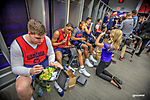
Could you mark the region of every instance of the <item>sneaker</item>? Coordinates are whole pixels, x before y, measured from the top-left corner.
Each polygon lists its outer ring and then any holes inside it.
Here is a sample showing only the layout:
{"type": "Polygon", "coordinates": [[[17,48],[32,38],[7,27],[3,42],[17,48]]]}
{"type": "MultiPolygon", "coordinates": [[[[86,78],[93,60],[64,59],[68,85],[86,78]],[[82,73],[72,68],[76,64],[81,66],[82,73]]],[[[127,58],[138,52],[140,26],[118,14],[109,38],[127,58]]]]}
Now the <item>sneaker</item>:
{"type": "Polygon", "coordinates": [[[79,70],[79,73],[83,73],[85,76],[90,77],[90,74],[85,70],[87,69],[83,68],[79,70]]]}
{"type": "Polygon", "coordinates": [[[139,57],[140,57],[140,54],[138,53],[134,53],[139,57]]]}
{"type": "Polygon", "coordinates": [[[89,66],[87,67],[91,67],[92,69],[93,66],[90,62],[89,60],[85,60],[85,64],[89,66]]]}
{"type": "Polygon", "coordinates": [[[64,94],[64,92],[60,86],[55,82],[54,87],[58,90],[58,94],[62,97],[64,94]]]}
{"type": "Polygon", "coordinates": [[[90,58],[91,61],[96,62],[97,62],[93,57],[92,55],[90,58]]]}
{"type": "Polygon", "coordinates": [[[122,61],[123,59],[123,57],[120,57],[119,60],[122,61]]]}

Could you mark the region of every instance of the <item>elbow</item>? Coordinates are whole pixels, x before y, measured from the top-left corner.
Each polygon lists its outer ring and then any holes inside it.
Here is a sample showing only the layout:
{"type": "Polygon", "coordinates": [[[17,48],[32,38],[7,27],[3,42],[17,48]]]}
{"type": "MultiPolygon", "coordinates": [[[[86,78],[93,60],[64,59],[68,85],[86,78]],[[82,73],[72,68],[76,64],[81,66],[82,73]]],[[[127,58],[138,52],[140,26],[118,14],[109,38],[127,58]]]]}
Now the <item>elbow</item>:
{"type": "Polygon", "coordinates": [[[95,42],[95,45],[98,45],[98,42],[95,42]]]}

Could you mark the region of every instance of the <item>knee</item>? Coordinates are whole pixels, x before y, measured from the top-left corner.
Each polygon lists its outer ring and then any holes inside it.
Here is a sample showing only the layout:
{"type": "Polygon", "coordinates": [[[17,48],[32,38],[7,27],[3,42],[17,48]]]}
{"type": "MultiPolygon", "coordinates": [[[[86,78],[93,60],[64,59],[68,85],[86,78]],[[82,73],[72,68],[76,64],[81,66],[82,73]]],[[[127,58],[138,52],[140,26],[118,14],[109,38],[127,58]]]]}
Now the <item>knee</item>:
{"type": "Polygon", "coordinates": [[[92,48],[92,44],[89,44],[89,47],[92,48]]]}
{"type": "Polygon", "coordinates": [[[62,60],[62,54],[58,53],[55,53],[56,59],[58,62],[62,60]]]}
{"type": "Polygon", "coordinates": [[[82,52],[79,50],[78,49],[79,56],[82,56],[82,52]]]}
{"type": "MultiPolygon", "coordinates": [[[[22,84],[21,86],[21,84],[17,86],[16,87],[17,94],[19,94],[19,96],[26,96],[26,91],[27,93],[26,89],[27,91],[30,87],[31,88],[29,84],[22,84]]],[[[32,90],[31,95],[33,91],[34,90],[32,90]]]]}

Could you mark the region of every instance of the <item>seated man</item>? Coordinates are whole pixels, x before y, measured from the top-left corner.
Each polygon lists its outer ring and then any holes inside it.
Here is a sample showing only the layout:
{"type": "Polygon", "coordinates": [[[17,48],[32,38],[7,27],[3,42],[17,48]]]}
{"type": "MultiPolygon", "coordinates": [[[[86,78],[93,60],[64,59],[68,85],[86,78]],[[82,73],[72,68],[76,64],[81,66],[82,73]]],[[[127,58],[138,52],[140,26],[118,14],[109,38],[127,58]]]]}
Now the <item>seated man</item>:
{"type": "MultiPolygon", "coordinates": [[[[56,60],[60,63],[62,64],[62,58],[64,53],[72,54],[71,53],[71,52],[68,45],[71,45],[70,41],[69,41],[71,33],[73,30],[73,25],[70,23],[68,23],[63,29],[59,29],[54,32],[52,40],[52,43],[56,57],[56,60]],[[66,49],[67,48],[69,49],[66,49]]],[[[82,52],[79,50],[77,51],[79,52],[78,59],[81,69],[80,68],[79,72],[84,74],[85,76],[90,77],[90,75],[86,70],[84,67],[83,62],[82,52]]]]}
{"type": "Polygon", "coordinates": [[[57,67],[58,66],[62,68],[63,68],[62,65],[57,62],[55,64],[55,55],[49,37],[46,36],[46,29],[44,25],[39,21],[38,21],[31,19],[28,23],[28,34],[23,35],[16,38],[11,45],[10,54],[11,63],[12,71],[15,74],[17,74],[16,83],[15,82],[16,89],[18,96],[21,100],[30,100],[28,99],[34,100],[32,96],[33,91],[31,88],[31,84],[33,81],[36,75],[42,72],[45,67],[49,65],[49,66],[53,66],[57,67]]]}
{"type": "MultiPolygon", "coordinates": [[[[85,61],[85,65],[86,63],[89,67],[93,67],[93,66],[90,62],[88,58],[88,46],[90,51],[92,54],[92,45],[89,43],[84,41],[86,40],[83,36],[82,38],[83,32],[84,31],[86,26],[84,21],[81,21],[78,27],[75,27],[75,28],[71,35],[71,40],[73,40],[72,44],[73,42],[73,45],[78,46],[76,47],[80,50],[78,51],[82,51],[79,49],[84,49],[85,61]]],[[[98,62],[92,57],[94,56],[90,55],[90,60],[94,61],[92,62],[98,62]]],[[[79,60],[80,61],[78,62],[83,64],[83,59],[79,60]]]]}
{"type": "MultiPolygon", "coordinates": [[[[98,18],[97,23],[94,28],[95,28],[95,36],[97,37],[104,31],[101,31],[101,25],[100,25],[102,21],[103,20],[99,19],[98,18]]],[[[103,41],[102,37],[99,42],[100,43],[104,42],[103,41]]],[[[96,47],[96,52],[100,51],[99,50],[98,51],[99,47],[96,47]]]]}
{"type": "MultiPolygon", "coordinates": [[[[85,29],[83,33],[83,35],[86,39],[86,41],[90,44],[87,44],[89,48],[90,55],[92,55],[92,53],[96,54],[94,50],[95,47],[97,46],[95,44],[96,38],[92,33],[92,26],[94,26],[93,22],[92,24],[91,21],[91,17],[87,17],[86,20],[86,25],[85,29]],[[92,51],[92,52],[91,53],[91,51],[92,51]],[[94,47],[94,48],[93,48],[93,47],[94,47]]],[[[97,60],[93,61],[96,62],[96,61],[97,60]]]]}

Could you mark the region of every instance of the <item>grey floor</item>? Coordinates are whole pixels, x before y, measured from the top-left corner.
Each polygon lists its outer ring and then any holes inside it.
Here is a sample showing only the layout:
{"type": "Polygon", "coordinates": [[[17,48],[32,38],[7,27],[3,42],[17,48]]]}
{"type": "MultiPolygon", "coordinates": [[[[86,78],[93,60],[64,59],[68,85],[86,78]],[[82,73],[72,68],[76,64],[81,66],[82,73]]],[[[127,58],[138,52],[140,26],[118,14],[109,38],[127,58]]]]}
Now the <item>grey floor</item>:
{"type": "MultiPolygon", "coordinates": [[[[38,97],[38,87],[37,85],[35,92],[34,90],[33,96],[35,100],[150,100],[150,54],[145,54],[145,49],[139,58],[135,55],[132,62],[130,62],[130,54],[126,53],[125,57],[122,62],[118,60],[120,53],[121,52],[117,51],[114,58],[117,62],[117,64],[112,64],[106,69],[114,75],[121,79],[123,82],[122,88],[121,90],[117,88],[111,84],[104,80],[96,76],[95,73],[96,68],[89,68],[86,66],[85,66],[87,70],[91,75],[90,78],[87,78],[87,82],[84,87],[83,85],[82,88],[80,85],[76,84],[75,87],[74,87],[70,89],[68,88],[63,97],[60,97],[54,87],[54,82],[51,83],[51,87],[52,91],[48,93],[45,89],[42,97],[38,97]],[[71,92],[68,91],[72,90],[71,91],[71,92]]],[[[14,83],[13,85],[4,90],[0,92],[0,100],[19,100],[16,93],[14,83]]],[[[76,76],[82,75],[83,74],[79,74],[77,70],[76,72],[76,76]]]]}

